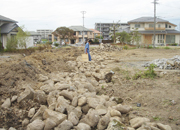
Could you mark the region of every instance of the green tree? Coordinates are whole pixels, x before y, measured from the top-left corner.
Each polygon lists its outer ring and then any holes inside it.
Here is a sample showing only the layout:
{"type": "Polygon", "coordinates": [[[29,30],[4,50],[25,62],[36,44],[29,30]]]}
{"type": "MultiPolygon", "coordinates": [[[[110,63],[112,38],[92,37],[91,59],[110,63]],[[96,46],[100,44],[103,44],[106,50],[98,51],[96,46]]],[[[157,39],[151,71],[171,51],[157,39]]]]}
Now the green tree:
{"type": "Polygon", "coordinates": [[[136,43],[136,44],[139,48],[140,37],[141,39],[140,32],[139,34],[138,29],[136,29],[136,30],[131,32],[130,34],[132,38],[133,43],[133,45],[135,41],[136,43]]]}
{"type": "Polygon", "coordinates": [[[8,38],[7,41],[6,47],[7,51],[11,51],[16,50],[18,46],[18,42],[15,36],[12,36],[8,38]]]}
{"type": "Polygon", "coordinates": [[[99,42],[99,39],[103,39],[103,36],[98,36],[98,34],[95,38],[94,42],[99,42]]]}
{"type": "Polygon", "coordinates": [[[74,35],[74,31],[73,30],[66,27],[58,27],[52,34],[56,35],[55,36],[60,38],[64,41],[65,38],[70,39],[74,39],[75,38],[74,35]]]}
{"type": "Polygon", "coordinates": [[[117,31],[116,36],[121,43],[124,44],[125,42],[128,43],[131,41],[131,34],[130,36],[127,32],[123,31],[124,32],[118,32],[117,31]]]}
{"type": "Polygon", "coordinates": [[[21,48],[25,48],[26,50],[27,46],[27,42],[29,42],[29,40],[28,36],[31,35],[26,31],[24,31],[22,30],[26,28],[23,26],[19,27],[18,28],[18,32],[16,36],[16,38],[18,42],[18,46],[21,48]]]}
{"type": "Polygon", "coordinates": [[[110,30],[113,32],[110,32],[110,36],[111,35],[114,42],[115,44],[116,42],[116,30],[118,30],[120,26],[117,24],[121,21],[119,21],[116,23],[113,22],[113,26],[109,28],[111,29],[110,30]]]}

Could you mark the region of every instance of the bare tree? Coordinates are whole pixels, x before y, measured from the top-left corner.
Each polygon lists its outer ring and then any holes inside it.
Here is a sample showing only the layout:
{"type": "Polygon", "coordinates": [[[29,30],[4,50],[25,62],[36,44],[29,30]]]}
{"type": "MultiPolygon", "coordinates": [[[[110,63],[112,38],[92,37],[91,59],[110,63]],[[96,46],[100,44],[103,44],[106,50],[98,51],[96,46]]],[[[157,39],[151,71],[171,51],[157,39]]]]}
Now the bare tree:
{"type": "Polygon", "coordinates": [[[112,32],[114,33],[111,32],[110,34],[112,37],[115,44],[116,42],[116,30],[119,29],[120,25],[118,25],[120,22],[120,20],[116,23],[113,22],[113,26],[109,28],[111,29],[110,30],[114,31],[112,32]]]}

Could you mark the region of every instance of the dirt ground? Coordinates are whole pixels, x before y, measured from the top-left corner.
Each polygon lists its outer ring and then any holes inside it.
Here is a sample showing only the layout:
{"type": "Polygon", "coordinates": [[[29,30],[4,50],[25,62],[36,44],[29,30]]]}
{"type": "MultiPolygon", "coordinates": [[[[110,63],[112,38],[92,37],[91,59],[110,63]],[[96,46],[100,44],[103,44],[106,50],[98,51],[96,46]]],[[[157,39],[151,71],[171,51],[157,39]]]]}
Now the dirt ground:
{"type": "Polygon", "coordinates": [[[120,60],[116,62],[112,62],[108,64],[108,70],[114,70],[117,75],[117,79],[114,79],[114,84],[111,88],[107,88],[101,92],[109,94],[113,92],[113,96],[116,96],[122,98],[124,102],[122,103],[133,106],[135,115],[144,116],[142,117],[147,117],[153,121],[162,123],[167,124],[171,126],[173,130],[180,130],[180,70],[168,70],[154,69],[158,75],[155,79],[145,79],[143,78],[135,80],[132,79],[133,75],[137,72],[141,70],[147,70],[141,65],[144,63],[155,59],[166,58],[171,58],[176,55],[180,55],[180,49],[172,49],[168,50],[162,49],[134,49],[132,50],[125,50],[118,52],[112,53],[112,56],[120,60]],[[160,72],[166,72],[166,74],[160,77],[160,72]],[[141,103],[141,107],[137,107],[137,103],[141,103]]]}
{"type": "MultiPolygon", "coordinates": [[[[141,70],[145,70],[142,64],[148,61],[161,58],[171,58],[176,55],[180,55],[180,49],[171,49],[167,50],[163,49],[133,49],[131,50],[123,50],[119,52],[106,52],[114,58],[119,60],[107,61],[107,70],[111,70],[115,71],[115,76],[112,81],[113,84],[112,87],[102,88],[99,92],[99,94],[107,94],[113,96],[118,97],[123,99],[123,104],[128,104],[133,106],[133,110],[130,116],[138,115],[139,116],[147,117],[155,122],[160,122],[171,126],[173,130],[180,130],[180,70],[166,70],[154,69],[158,75],[155,79],[149,79],[141,78],[134,80],[132,78],[135,73],[141,70]],[[160,77],[160,72],[166,72],[166,74],[160,77]],[[141,107],[137,107],[137,103],[141,103],[141,107]]],[[[77,57],[83,53],[83,48],[73,47],[75,48],[68,48],[45,50],[41,52],[36,52],[24,57],[22,54],[4,54],[4,56],[10,56],[10,58],[0,58],[0,106],[7,97],[11,97],[23,91],[24,89],[23,85],[29,85],[35,88],[39,86],[37,82],[37,74],[41,73],[45,75],[54,72],[71,72],[73,69],[66,66],[65,62],[69,60],[76,60],[77,57]]],[[[39,104],[28,103],[32,101],[29,101],[24,104],[13,104],[12,107],[22,108],[26,111],[22,111],[22,113],[27,114],[28,109],[34,106],[38,109],[39,108],[39,104]]],[[[3,110],[0,110],[0,116],[9,116],[14,119],[8,122],[12,124],[14,120],[14,126],[20,125],[21,119],[18,115],[15,117],[11,117],[11,114],[17,112],[10,109],[8,115],[3,115],[3,110]],[[17,120],[19,121],[17,124],[17,120]]],[[[4,118],[0,118],[0,122],[2,122],[4,118]]]]}

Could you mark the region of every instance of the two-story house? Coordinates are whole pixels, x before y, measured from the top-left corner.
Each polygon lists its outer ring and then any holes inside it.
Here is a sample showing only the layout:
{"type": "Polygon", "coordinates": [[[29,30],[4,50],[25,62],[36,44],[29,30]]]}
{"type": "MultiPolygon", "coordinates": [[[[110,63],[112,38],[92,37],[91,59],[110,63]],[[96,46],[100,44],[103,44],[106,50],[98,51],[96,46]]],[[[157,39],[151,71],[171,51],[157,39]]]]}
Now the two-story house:
{"type": "Polygon", "coordinates": [[[17,23],[16,25],[17,21],[10,19],[1,15],[0,16],[0,32],[1,36],[0,39],[2,43],[4,48],[6,48],[7,40],[9,38],[17,34],[18,30],[18,26],[17,23]]]}
{"type": "MultiPolygon", "coordinates": [[[[93,39],[93,33],[91,32],[94,32],[82,26],[71,26],[67,28],[74,30],[72,31],[74,31],[74,39],[65,39],[64,43],[65,42],[67,44],[72,44],[76,43],[83,42],[83,35],[82,35],[84,31],[84,41],[86,41],[88,39],[93,39]]],[[[56,41],[55,40],[55,37],[52,33],[51,37],[52,35],[52,42],[56,41]]],[[[57,39],[57,41],[60,41],[61,40],[58,36],[57,39]]]]}
{"type": "MultiPolygon", "coordinates": [[[[158,45],[162,45],[175,43],[180,44],[180,32],[176,30],[175,29],[176,25],[172,23],[169,22],[169,21],[158,18],[156,18],[156,23],[155,40],[155,44],[158,45]]],[[[151,44],[153,43],[154,25],[154,17],[141,17],[136,19],[135,19],[128,22],[128,23],[130,26],[130,30],[131,32],[137,29],[140,34],[141,34],[141,38],[140,43],[143,44],[151,44]]]]}

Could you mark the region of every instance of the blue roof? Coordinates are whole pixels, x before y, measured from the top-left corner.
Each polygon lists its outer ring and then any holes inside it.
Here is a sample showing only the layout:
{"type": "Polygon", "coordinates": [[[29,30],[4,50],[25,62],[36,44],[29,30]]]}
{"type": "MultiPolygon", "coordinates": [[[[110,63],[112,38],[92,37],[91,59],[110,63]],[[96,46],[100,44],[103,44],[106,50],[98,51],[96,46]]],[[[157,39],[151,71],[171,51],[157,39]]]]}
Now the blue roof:
{"type": "Polygon", "coordinates": [[[4,21],[9,22],[18,23],[18,22],[9,18],[5,17],[1,15],[0,16],[0,21],[4,21]]]}

